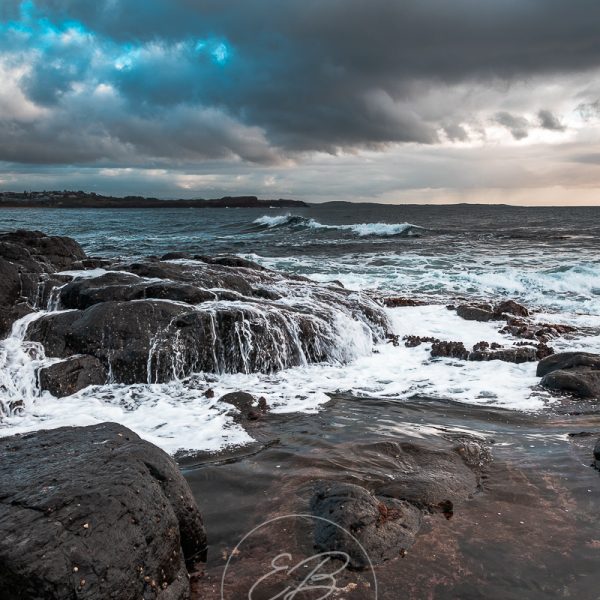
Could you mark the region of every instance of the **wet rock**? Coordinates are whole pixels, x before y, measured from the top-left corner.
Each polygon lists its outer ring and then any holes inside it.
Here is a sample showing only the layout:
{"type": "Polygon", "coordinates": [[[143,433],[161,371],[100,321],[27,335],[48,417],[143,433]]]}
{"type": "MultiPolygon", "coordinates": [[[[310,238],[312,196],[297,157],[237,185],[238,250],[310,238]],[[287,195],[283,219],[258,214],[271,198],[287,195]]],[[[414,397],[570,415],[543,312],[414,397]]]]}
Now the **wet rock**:
{"type": "MultiPolygon", "coordinates": [[[[28,326],[27,339],[42,343],[49,357],[66,358],[74,354],[95,355],[111,372],[117,383],[164,382],[196,372],[270,372],[307,363],[344,359],[340,349],[336,304],[324,305],[310,313],[287,306],[271,307],[249,303],[225,303],[204,309],[181,303],[153,300],[131,302],[101,302],[81,311],[45,315],[28,326]]],[[[377,335],[378,327],[369,320],[371,315],[361,314],[357,309],[356,318],[373,327],[373,335],[377,335]]]]}
{"type": "Polygon", "coordinates": [[[226,403],[232,405],[237,409],[238,413],[234,415],[234,420],[241,422],[246,421],[255,421],[260,419],[268,410],[266,399],[262,398],[259,400],[255,399],[251,394],[239,391],[226,394],[218,399],[219,403],[226,403]]]}
{"type": "Polygon", "coordinates": [[[524,306],[512,300],[507,300],[497,304],[494,308],[494,312],[499,318],[507,314],[516,316],[521,317],[527,317],[530,313],[528,309],[524,306]]]}
{"type": "Polygon", "coordinates": [[[255,262],[236,256],[229,256],[217,256],[213,257],[203,256],[195,256],[194,258],[210,264],[218,265],[228,267],[239,267],[256,271],[266,271],[266,268],[255,262]]]}
{"type": "Polygon", "coordinates": [[[194,304],[216,299],[216,294],[192,285],[170,281],[160,282],[141,280],[138,276],[122,273],[108,273],[95,278],[78,279],[64,286],[60,292],[60,306],[64,308],[85,309],[95,304],[112,301],[127,301],[145,299],[152,299],[169,300],[194,304]]]}
{"type": "Polygon", "coordinates": [[[543,343],[547,342],[559,336],[576,331],[574,327],[560,324],[534,323],[518,318],[508,319],[507,325],[501,331],[501,332],[525,339],[539,341],[543,343]]]}
{"type": "Polygon", "coordinates": [[[390,297],[384,297],[380,299],[383,305],[389,308],[404,307],[410,307],[426,305],[427,303],[423,301],[412,298],[397,296],[390,297]]]}
{"type": "Polygon", "coordinates": [[[328,360],[342,362],[353,357],[354,347],[349,345],[342,323],[348,323],[370,337],[372,342],[383,341],[389,330],[389,322],[383,309],[368,297],[346,290],[297,281],[272,271],[251,269],[244,260],[240,267],[236,259],[231,267],[213,263],[188,265],[156,261],[112,266],[120,271],[107,273],[95,278],[78,278],[60,289],[60,306],[76,310],[68,313],[47,315],[34,322],[27,333],[28,339],[42,343],[49,356],[65,358],[73,354],[87,354],[99,359],[119,383],[164,382],[196,372],[271,372],[292,366],[328,360]]]}
{"type": "Polygon", "coordinates": [[[189,253],[183,252],[169,252],[160,257],[161,262],[162,261],[177,260],[186,259],[191,259],[192,257],[189,253]]]}
{"type": "Polygon", "coordinates": [[[489,305],[476,305],[462,304],[457,307],[456,311],[458,316],[466,320],[483,321],[489,321],[497,317],[494,313],[493,308],[489,305]]]}
{"type": "Polygon", "coordinates": [[[20,296],[20,281],[19,272],[16,266],[3,258],[0,258],[0,336],[4,336],[9,332],[12,322],[18,318],[18,312],[16,309],[20,296]]]}
{"type": "Polygon", "coordinates": [[[75,356],[40,370],[39,379],[41,389],[48,391],[57,398],[71,395],[91,385],[102,385],[106,383],[108,378],[108,373],[104,365],[97,358],[90,356],[75,356]]]}
{"type": "Polygon", "coordinates": [[[585,368],[562,370],[553,371],[543,377],[540,383],[542,386],[551,390],[570,393],[583,398],[600,398],[600,370],[596,370],[585,368]]]}
{"type": "Polygon", "coordinates": [[[391,473],[393,480],[376,488],[376,493],[381,496],[391,497],[411,502],[417,506],[430,510],[437,509],[443,502],[450,501],[454,506],[459,504],[473,495],[479,488],[483,471],[492,458],[489,451],[482,441],[465,436],[453,442],[449,448],[437,448],[411,442],[381,442],[370,445],[367,451],[391,457],[396,466],[395,470],[391,473]]]}
{"type": "MultiPolygon", "coordinates": [[[[530,345],[522,345],[509,348],[504,348],[496,343],[490,343],[483,341],[474,345],[472,351],[467,350],[462,342],[457,342],[433,340],[431,351],[431,357],[445,357],[471,361],[481,361],[500,360],[506,362],[519,363],[535,361],[553,351],[546,346],[541,344],[537,347],[530,345]]],[[[428,341],[433,338],[416,338],[407,340],[407,347],[409,343],[417,346],[421,340],[428,341]]]]}
{"type": "Polygon", "coordinates": [[[47,236],[39,231],[18,231],[0,234],[0,337],[6,336],[10,331],[12,323],[17,319],[31,312],[34,308],[45,301],[51,285],[48,275],[70,267],[86,256],[80,246],[70,238],[47,236]]]}
{"type": "Polygon", "coordinates": [[[538,377],[542,377],[553,371],[583,368],[588,368],[600,370],[600,355],[591,353],[579,352],[565,352],[558,353],[541,361],[538,365],[536,373],[538,377]]]}
{"type": "Polygon", "coordinates": [[[73,239],[61,236],[48,236],[38,231],[17,230],[0,235],[0,242],[6,245],[12,245],[20,255],[19,259],[13,255],[13,261],[23,261],[23,251],[27,252],[27,257],[44,266],[45,272],[58,271],[70,268],[74,262],[85,259],[86,255],[80,245],[73,239]]]}
{"type": "Polygon", "coordinates": [[[521,346],[517,347],[492,350],[474,350],[468,354],[468,361],[481,361],[500,360],[506,362],[510,362],[518,364],[526,362],[538,361],[538,349],[532,346],[521,346]]]}
{"type": "Polygon", "coordinates": [[[122,426],[110,422],[88,427],[63,428],[0,439],[0,597],[6,600],[61,600],[69,598],[136,600],[181,600],[189,598],[189,582],[186,564],[191,565],[203,556],[206,548],[206,537],[201,517],[190,490],[174,461],[162,451],[122,426]]]}
{"type": "Polygon", "coordinates": [[[463,360],[467,360],[469,356],[469,352],[465,347],[463,343],[461,342],[437,341],[432,344],[431,353],[431,357],[442,357],[455,358],[463,360]]]}
{"type": "Polygon", "coordinates": [[[315,546],[323,552],[337,551],[346,553],[350,558],[350,565],[357,569],[369,568],[369,558],[374,565],[399,555],[413,544],[421,524],[422,515],[419,509],[409,503],[390,498],[380,499],[364,488],[353,484],[320,482],[310,503],[312,514],[327,521],[316,521],[314,533],[315,546]],[[360,547],[354,540],[358,540],[364,551],[360,547]]]}
{"type": "Polygon", "coordinates": [[[593,453],[594,455],[594,465],[599,471],[600,469],[600,440],[599,438],[595,445],[593,453]]]}
{"type": "Polygon", "coordinates": [[[600,398],[600,355],[580,352],[566,352],[547,357],[538,363],[537,375],[542,377],[540,384],[551,390],[570,393],[583,398],[600,398]]]}
{"type": "MultiPolygon", "coordinates": [[[[100,361],[111,372],[118,383],[161,382],[173,377],[177,358],[171,341],[179,329],[177,321],[188,313],[189,309],[169,302],[147,301],[142,302],[105,302],[96,304],[85,310],[46,315],[31,324],[27,332],[28,339],[42,343],[48,356],[63,358],[78,354],[91,355],[100,361]]],[[[190,347],[186,365],[189,370],[192,366],[195,348],[190,347]]]]}
{"type": "Polygon", "coordinates": [[[417,347],[423,343],[440,343],[439,339],[432,337],[427,337],[410,335],[403,338],[406,347],[412,348],[413,347],[417,347]]]}

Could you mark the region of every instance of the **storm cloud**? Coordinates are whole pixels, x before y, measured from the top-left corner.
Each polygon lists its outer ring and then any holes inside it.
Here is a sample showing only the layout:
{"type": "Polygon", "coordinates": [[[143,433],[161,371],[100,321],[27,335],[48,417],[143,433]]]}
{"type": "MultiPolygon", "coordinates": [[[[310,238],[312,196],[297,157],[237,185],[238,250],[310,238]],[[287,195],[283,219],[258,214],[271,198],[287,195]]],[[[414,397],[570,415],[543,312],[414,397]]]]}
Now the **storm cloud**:
{"type": "Polygon", "coordinates": [[[422,145],[434,152],[449,145],[497,143],[504,130],[514,143],[548,142],[543,136],[576,136],[577,122],[586,106],[587,122],[597,120],[592,109],[600,93],[590,82],[600,70],[600,4],[594,0],[453,0],[281,0],[151,0],[4,0],[0,6],[0,161],[13,165],[68,165],[105,168],[163,169],[192,173],[229,164],[232,173],[240,173],[240,165],[255,165],[256,170],[307,168],[315,156],[365,152],[383,156],[422,145]]]}

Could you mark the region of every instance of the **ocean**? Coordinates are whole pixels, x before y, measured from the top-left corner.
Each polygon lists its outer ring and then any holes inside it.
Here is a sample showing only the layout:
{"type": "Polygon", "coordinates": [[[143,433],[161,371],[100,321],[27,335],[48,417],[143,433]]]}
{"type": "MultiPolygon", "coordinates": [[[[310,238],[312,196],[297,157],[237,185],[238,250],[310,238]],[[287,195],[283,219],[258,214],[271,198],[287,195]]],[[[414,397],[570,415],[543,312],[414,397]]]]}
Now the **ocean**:
{"type": "MultiPolygon", "coordinates": [[[[511,339],[493,322],[464,321],[446,306],[464,300],[491,301],[512,298],[534,310],[537,321],[574,325],[577,332],[551,341],[555,350],[600,351],[600,208],[534,208],[472,205],[414,206],[336,203],[297,209],[179,209],[91,210],[5,209],[0,212],[0,230],[24,228],[74,237],[91,256],[135,258],[177,250],[200,254],[235,254],[255,261],[266,267],[302,275],[321,283],[339,281],[347,288],[376,294],[405,296],[428,304],[388,309],[398,336],[416,335],[463,342],[469,347],[482,340],[501,343],[511,339]]],[[[385,343],[375,347],[352,327],[340,333],[339,345],[352,349],[350,360],[292,368],[273,374],[247,373],[202,374],[165,384],[109,385],[89,389],[59,400],[36,390],[35,369],[40,366],[20,347],[19,332],[0,344],[1,373],[0,394],[24,396],[24,410],[5,419],[1,426],[5,434],[63,425],[83,425],[107,420],[120,422],[171,453],[211,452],[252,443],[252,437],[200,391],[208,381],[217,395],[238,389],[266,397],[274,412],[317,414],[335,393],[405,402],[418,397],[523,411],[549,411],[557,400],[537,386],[536,363],[464,362],[431,358],[427,344],[414,349],[385,343]]]]}

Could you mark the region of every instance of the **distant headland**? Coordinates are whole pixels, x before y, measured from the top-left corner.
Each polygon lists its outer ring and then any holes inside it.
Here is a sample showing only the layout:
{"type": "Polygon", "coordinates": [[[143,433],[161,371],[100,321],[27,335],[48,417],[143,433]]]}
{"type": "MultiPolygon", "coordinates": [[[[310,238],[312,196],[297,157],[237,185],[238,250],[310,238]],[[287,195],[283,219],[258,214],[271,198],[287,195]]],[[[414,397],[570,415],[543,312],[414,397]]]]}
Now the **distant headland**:
{"type": "Polygon", "coordinates": [[[303,207],[308,206],[305,202],[287,199],[267,200],[262,200],[254,196],[228,196],[216,199],[187,199],[167,200],[149,197],[137,196],[114,197],[80,191],[43,191],[39,192],[0,192],[0,208],[149,208],[267,208],[271,207],[282,208],[303,207]]]}

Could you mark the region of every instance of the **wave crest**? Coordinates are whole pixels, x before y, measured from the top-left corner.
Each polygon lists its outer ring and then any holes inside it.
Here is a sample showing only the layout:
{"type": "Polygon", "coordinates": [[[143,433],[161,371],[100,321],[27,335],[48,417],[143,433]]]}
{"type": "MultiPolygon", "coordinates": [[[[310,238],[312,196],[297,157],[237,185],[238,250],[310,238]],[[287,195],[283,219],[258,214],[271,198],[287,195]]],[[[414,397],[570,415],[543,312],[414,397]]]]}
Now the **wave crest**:
{"type": "Polygon", "coordinates": [[[407,235],[414,235],[425,228],[407,222],[399,223],[385,223],[381,222],[334,225],[324,224],[319,222],[314,219],[297,215],[288,214],[284,215],[274,216],[265,215],[254,220],[253,224],[271,229],[278,228],[323,230],[332,230],[349,231],[361,237],[372,236],[377,236],[381,237],[407,235]]]}

